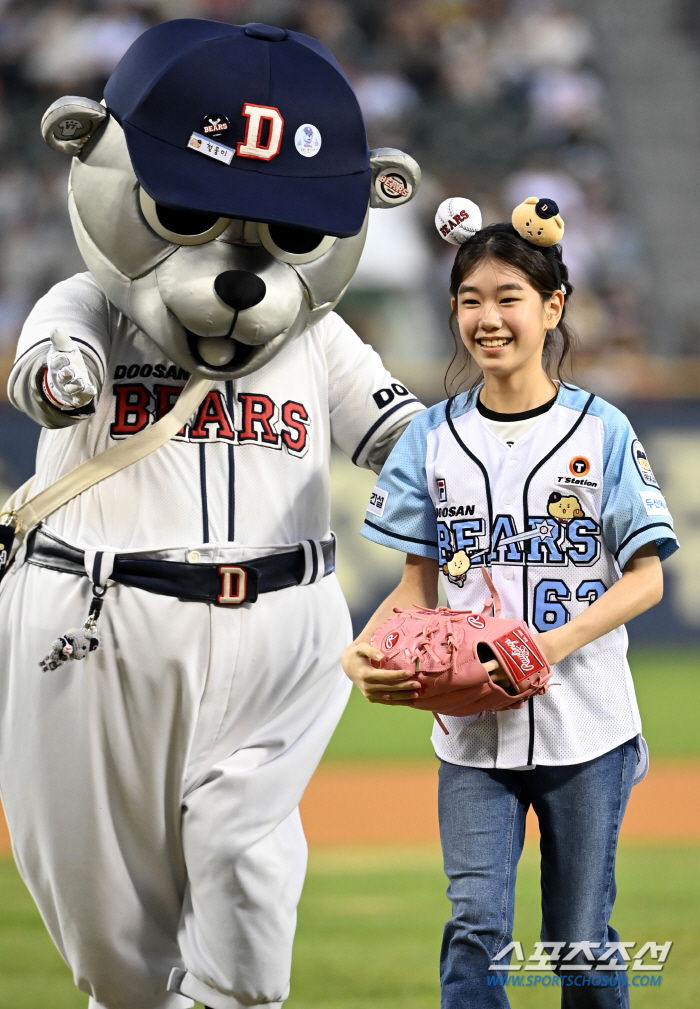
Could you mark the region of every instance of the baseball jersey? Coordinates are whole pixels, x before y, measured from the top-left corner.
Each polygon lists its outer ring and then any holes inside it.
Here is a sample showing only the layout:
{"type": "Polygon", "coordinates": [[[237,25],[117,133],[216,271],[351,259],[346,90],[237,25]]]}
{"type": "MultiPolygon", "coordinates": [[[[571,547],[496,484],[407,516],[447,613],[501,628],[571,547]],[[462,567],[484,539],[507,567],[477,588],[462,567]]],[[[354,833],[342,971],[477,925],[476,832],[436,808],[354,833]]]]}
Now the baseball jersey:
{"type": "MultiPolygon", "coordinates": [[[[362,532],[369,539],[405,552],[437,559],[449,605],[455,609],[481,609],[488,593],[480,569],[486,565],[503,602],[503,616],[524,619],[538,633],[556,628],[580,614],[618,579],[627,561],[646,543],[655,542],[662,561],[678,548],[672,519],[643,449],[624,414],[606,402],[582,390],[560,385],[554,405],[509,446],[475,407],[476,397],[465,394],[436,406],[414,419],[390,454],[372,494],[362,532]]],[[[595,758],[642,731],[628,662],[626,630],[623,625],[571,654],[554,667],[553,686],[521,709],[461,718],[443,717],[450,735],[435,727],[432,740],[439,758],[469,766],[509,768],[576,763],[595,758]]]]}
{"type": "MultiPolygon", "coordinates": [[[[333,312],[315,326],[288,343],[275,358],[250,375],[215,385],[177,436],[155,452],[75,498],[48,518],[45,525],[66,542],[85,548],[145,551],[223,543],[243,547],[245,552],[326,538],[330,531],[330,449],[333,442],[359,465],[379,469],[400,431],[422,406],[384,367],[379,357],[333,312]]],[[[42,489],[79,464],[152,424],[170,409],[190,375],[167,358],[154,343],[113,306],[88,272],[58,283],[32,310],[23,329],[9,383],[10,400],[47,427],[39,441],[34,492],[42,489]],[[86,419],[67,417],[47,405],[38,392],[37,376],[45,361],[51,331],[59,325],[76,341],[100,390],[94,413],[86,419]]]]}

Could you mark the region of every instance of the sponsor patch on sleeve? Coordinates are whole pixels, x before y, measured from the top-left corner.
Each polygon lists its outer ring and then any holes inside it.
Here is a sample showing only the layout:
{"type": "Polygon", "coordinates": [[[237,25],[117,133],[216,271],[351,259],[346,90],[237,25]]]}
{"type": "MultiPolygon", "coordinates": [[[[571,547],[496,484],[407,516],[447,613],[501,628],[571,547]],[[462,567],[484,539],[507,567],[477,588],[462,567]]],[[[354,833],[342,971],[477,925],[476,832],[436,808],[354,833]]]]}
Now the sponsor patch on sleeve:
{"type": "Polygon", "coordinates": [[[640,475],[646,485],[658,488],[658,484],[652,470],[646,454],[640,441],[636,439],[632,444],[631,448],[634,461],[640,475]]]}
{"type": "Polygon", "coordinates": [[[369,502],[367,506],[367,512],[379,517],[383,516],[386,503],[388,499],[388,492],[380,487],[376,485],[371,493],[369,502]]]}
{"type": "Polygon", "coordinates": [[[659,492],[649,491],[638,491],[648,516],[659,515],[671,518],[664,496],[659,492]]]}

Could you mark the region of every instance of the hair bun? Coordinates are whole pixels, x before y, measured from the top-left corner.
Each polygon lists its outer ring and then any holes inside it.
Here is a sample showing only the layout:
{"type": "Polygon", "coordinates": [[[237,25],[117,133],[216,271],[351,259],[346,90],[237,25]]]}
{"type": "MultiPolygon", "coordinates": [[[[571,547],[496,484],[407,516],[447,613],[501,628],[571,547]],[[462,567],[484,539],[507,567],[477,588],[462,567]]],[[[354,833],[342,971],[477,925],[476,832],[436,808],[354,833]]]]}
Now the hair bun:
{"type": "Polygon", "coordinates": [[[472,237],[482,227],[482,216],[479,207],[471,200],[461,197],[455,197],[443,201],[438,208],[435,218],[435,226],[443,239],[453,245],[461,245],[472,237]]]}
{"type": "Polygon", "coordinates": [[[561,239],[564,233],[564,222],[559,213],[559,209],[555,201],[545,198],[529,197],[513,210],[511,221],[514,228],[522,238],[531,243],[540,247],[548,247],[557,244],[561,239]]]}

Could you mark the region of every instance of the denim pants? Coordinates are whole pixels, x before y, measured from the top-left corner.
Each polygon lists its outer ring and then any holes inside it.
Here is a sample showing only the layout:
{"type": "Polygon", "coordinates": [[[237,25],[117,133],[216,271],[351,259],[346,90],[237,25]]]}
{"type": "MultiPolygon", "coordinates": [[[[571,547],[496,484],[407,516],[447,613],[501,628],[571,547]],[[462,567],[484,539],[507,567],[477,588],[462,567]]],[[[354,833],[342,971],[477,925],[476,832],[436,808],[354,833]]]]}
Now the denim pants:
{"type": "MultiPolygon", "coordinates": [[[[524,842],[526,814],[531,804],[539,820],[541,838],[542,942],[592,942],[591,951],[596,957],[604,952],[606,943],[620,940],[617,932],[608,924],[616,893],[614,868],[618,836],[638,760],[634,738],[595,759],[575,765],[538,767],[527,771],[474,768],[441,762],[439,778],[439,813],[441,840],[453,916],[445,926],[441,955],[442,1009],[502,1009],[509,1006],[506,987],[500,986],[494,972],[488,970],[492,958],[512,940],[516,870],[524,842]]],[[[623,972],[595,971],[579,973],[601,978],[599,986],[567,982],[571,972],[561,972],[561,1005],[567,1009],[624,1009],[629,1006],[628,988],[608,983],[623,972]]],[[[587,962],[582,953],[567,965],[587,962]]],[[[572,949],[567,945],[560,955],[566,956],[572,949]]]]}

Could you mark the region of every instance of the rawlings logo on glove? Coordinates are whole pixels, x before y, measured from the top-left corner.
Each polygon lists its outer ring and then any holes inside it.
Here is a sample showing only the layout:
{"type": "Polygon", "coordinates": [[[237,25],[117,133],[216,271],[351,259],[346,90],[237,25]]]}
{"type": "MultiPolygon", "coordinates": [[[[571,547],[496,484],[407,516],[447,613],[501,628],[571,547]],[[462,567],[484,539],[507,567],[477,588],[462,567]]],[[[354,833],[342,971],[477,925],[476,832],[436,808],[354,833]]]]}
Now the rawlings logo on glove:
{"type": "Polygon", "coordinates": [[[520,708],[530,696],[547,692],[552,671],[523,620],[501,618],[500,599],[487,571],[482,567],[482,573],[490,591],[481,614],[444,608],[433,610],[416,607],[400,610],[375,631],[370,644],[383,652],[382,669],[415,669],[414,679],[421,684],[421,697],[411,702],[413,707],[433,711],[443,731],[448,732],[438,715],[467,716],[483,712],[520,708]],[[484,664],[496,659],[500,668],[489,673],[484,664]]]}

